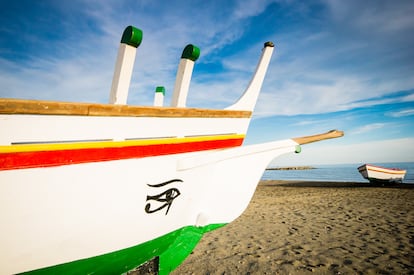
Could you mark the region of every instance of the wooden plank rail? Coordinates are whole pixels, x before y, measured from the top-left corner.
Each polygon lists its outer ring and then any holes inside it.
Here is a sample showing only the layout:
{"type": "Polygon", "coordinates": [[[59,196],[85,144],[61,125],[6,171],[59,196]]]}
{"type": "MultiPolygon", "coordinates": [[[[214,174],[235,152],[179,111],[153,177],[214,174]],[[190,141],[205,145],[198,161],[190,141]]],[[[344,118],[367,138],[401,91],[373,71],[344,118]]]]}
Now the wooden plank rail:
{"type": "Polygon", "coordinates": [[[253,112],[247,111],[221,110],[194,108],[184,108],[164,107],[142,106],[118,105],[109,104],[65,102],[37,100],[9,99],[0,98],[0,114],[23,114],[46,115],[70,115],[93,116],[116,116],[139,117],[188,117],[223,118],[250,118],[253,112]]]}
{"type": "Polygon", "coordinates": [[[309,136],[308,136],[293,138],[293,140],[299,144],[306,144],[310,143],[324,140],[329,139],[336,138],[344,136],[344,132],[342,131],[336,130],[332,130],[330,131],[325,133],[309,136]]]}

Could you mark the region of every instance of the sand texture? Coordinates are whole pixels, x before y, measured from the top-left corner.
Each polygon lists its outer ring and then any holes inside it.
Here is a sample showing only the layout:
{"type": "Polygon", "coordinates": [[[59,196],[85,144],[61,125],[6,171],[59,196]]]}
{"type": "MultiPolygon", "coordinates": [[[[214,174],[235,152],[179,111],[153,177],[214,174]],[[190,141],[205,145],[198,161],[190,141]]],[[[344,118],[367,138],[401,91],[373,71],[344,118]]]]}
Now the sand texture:
{"type": "Polygon", "coordinates": [[[261,181],[250,204],[242,216],[227,226],[206,234],[190,256],[171,274],[351,274],[414,274],[414,188],[397,186],[391,187],[374,186],[358,183],[323,183],[301,182],[261,181]]]}

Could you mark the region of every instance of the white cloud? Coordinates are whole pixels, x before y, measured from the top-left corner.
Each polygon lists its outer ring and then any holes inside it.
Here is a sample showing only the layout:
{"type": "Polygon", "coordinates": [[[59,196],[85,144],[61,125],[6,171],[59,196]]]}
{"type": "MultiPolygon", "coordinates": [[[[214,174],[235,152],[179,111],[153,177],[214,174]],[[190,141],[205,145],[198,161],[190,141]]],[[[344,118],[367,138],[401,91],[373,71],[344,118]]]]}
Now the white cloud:
{"type": "Polygon", "coordinates": [[[365,125],[359,128],[355,129],[350,132],[353,134],[361,134],[373,131],[379,129],[383,128],[387,125],[383,123],[373,123],[371,124],[365,125]]]}
{"type": "Polygon", "coordinates": [[[263,12],[268,5],[273,2],[277,2],[279,1],[271,0],[262,1],[240,1],[236,2],[236,6],[233,13],[236,19],[243,19],[248,17],[255,16],[263,12]]]}
{"type": "Polygon", "coordinates": [[[414,19],[412,15],[414,11],[414,7],[411,0],[400,0],[396,2],[384,0],[366,1],[350,0],[346,1],[336,0],[325,0],[324,2],[327,4],[335,21],[343,22],[344,21],[349,21],[350,25],[355,27],[355,29],[363,30],[365,32],[371,32],[388,33],[408,29],[412,29],[414,25],[414,19]]]}
{"type": "Polygon", "coordinates": [[[414,109],[406,109],[404,110],[399,111],[395,112],[391,112],[385,114],[388,115],[392,117],[402,117],[414,115],[414,109]]]}

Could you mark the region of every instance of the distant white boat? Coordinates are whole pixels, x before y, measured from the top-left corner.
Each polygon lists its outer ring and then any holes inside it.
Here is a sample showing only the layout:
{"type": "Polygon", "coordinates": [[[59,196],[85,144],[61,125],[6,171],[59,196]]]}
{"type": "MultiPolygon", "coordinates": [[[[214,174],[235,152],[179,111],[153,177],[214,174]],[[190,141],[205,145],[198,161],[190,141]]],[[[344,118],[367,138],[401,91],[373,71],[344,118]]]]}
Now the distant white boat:
{"type": "Polygon", "coordinates": [[[406,170],[394,168],[388,168],[366,164],[365,164],[359,167],[358,166],[358,170],[364,178],[369,180],[371,182],[389,182],[402,183],[406,173],[406,170]]]}

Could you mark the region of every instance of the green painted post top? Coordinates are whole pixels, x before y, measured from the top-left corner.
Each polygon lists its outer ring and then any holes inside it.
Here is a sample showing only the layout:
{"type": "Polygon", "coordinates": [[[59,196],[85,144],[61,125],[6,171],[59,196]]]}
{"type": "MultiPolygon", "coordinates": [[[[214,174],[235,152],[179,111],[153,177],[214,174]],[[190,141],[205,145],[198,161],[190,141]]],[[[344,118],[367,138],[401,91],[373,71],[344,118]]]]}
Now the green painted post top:
{"type": "Polygon", "coordinates": [[[191,44],[188,44],[184,49],[181,58],[188,59],[195,61],[199,58],[200,54],[200,50],[198,47],[191,44]]]}
{"type": "Polygon", "coordinates": [[[136,48],[141,44],[143,36],[143,32],[139,29],[133,26],[128,26],[124,31],[121,39],[121,43],[123,43],[132,46],[136,48]]]}
{"type": "Polygon", "coordinates": [[[165,97],[165,88],[162,86],[157,86],[156,89],[157,90],[154,92],[158,93],[162,93],[165,97]]]}

